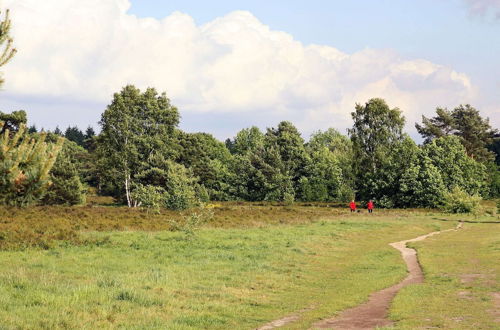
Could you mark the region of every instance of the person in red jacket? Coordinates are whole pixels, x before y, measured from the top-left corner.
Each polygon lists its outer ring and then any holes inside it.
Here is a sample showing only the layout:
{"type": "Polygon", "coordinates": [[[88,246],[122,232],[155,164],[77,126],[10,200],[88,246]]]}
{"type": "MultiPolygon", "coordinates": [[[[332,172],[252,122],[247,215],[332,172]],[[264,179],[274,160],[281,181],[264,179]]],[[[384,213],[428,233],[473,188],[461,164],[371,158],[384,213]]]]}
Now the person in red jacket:
{"type": "Polygon", "coordinates": [[[367,204],[367,208],[369,213],[372,213],[374,208],[374,204],[372,200],[370,200],[367,204]]]}
{"type": "Polygon", "coordinates": [[[352,200],[349,205],[351,213],[356,211],[356,204],[354,200],[352,200]]]}

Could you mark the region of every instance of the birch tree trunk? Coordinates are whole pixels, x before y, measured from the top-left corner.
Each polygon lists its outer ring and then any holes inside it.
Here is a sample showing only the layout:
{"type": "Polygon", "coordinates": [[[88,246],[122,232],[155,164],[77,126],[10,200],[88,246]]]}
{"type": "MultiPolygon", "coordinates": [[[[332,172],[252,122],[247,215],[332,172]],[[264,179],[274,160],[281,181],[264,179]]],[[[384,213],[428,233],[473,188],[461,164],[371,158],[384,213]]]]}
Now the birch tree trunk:
{"type": "Polygon", "coordinates": [[[128,174],[125,175],[125,180],[124,182],[125,186],[125,190],[126,194],[127,204],[129,208],[133,206],[132,205],[130,193],[130,175],[128,174]]]}

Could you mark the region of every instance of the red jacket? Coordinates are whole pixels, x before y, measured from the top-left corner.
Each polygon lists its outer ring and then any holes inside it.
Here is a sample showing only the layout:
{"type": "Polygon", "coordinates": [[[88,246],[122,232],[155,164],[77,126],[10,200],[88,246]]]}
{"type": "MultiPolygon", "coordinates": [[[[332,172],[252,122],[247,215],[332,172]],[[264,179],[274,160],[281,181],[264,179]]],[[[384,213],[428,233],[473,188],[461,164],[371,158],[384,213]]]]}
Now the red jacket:
{"type": "Polygon", "coordinates": [[[354,202],[350,202],[350,204],[349,205],[351,210],[355,210],[356,208],[356,203],[354,202]]]}
{"type": "Polygon", "coordinates": [[[372,202],[368,202],[367,206],[368,210],[373,210],[374,206],[374,203],[372,202]]]}

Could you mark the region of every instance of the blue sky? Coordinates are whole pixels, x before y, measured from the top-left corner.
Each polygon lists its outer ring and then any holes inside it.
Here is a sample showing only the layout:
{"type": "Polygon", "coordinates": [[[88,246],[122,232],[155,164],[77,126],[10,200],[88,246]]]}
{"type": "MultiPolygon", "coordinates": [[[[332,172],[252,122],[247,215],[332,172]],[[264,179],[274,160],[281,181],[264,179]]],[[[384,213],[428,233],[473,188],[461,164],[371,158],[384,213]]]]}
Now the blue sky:
{"type": "Polygon", "coordinates": [[[112,0],[66,1],[6,0],[7,6],[12,8],[14,24],[20,51],[19,60],[3,69],[7,82],[0,98],[0,110],[5,111],[25,108],[33,122],[39,126],[95,125],[114,92],[126,83],[155,87],[166,92],[179,107],[183,118],[181,127],[189,131],[207,131],[223,140],[248,125],[273,126],[280,120],[291,120],[308,136],[312,131],[333,126],[344,132],[349,123],[349,114],[355,103],[370,97],[384,97],[394,106],[401,107],[408,119],[408,131],[416,138],[413,124],[422,114],[431,115],[436,106],[454,106],[468,101],[476,106],[498,126],[500,122],[500,16],[500,0],[341,1],[311,0],[196,1],[112,0]],[[49,45],[32,40],[42,40],[51,30],[61,34],[49,45]],[[148,49],[134,58],[137,47],[135,40],[146,40],[144,47],[148,49]],[[101,26],[90,26],[85,14],[96,21],[111,21],[101,26]],[[38,80],[49,83],[26,90],[22,89],[38,80]],[[236,50],[247,48],[253,53],[247,58],[236,50]],[[241,38],[232,30],[237,25],[241,38]],[[30,49],[31,53],[21,54],[22,49],[30,49]],[[260,85],[250,86],[257,78],[260,85]],[[326,74],[317,79],[318,72],[326,74]],[[188,53],[189,60],[181,60],[188,53]]]}

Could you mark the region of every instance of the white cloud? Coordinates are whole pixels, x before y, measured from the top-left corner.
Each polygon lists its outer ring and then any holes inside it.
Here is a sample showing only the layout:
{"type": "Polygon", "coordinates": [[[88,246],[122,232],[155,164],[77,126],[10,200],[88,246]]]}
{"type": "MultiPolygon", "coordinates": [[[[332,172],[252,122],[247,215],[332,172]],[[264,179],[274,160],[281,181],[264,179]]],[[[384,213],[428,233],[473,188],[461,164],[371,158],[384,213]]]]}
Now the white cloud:
{"type": "Polygon", "coordinates": [[[248,12],[236,11],[198,27],[189,15],[175,12],[161,20],[136,17],[126,13],[130,5],[129,0],[43,0],[7,0],[2,4],[12,10],[15,42],[19,52],[14,60],[4,67],[6,82],[4,88],[10,95],[72,99],[76,102],[95,102],[105,104],[111,100],[112,94],[128,83],[141,87],[152,86],[165,91],[182,112],[242,115],[249,118],[263,116],[292,120],[305,131],[332,126],[343,128],[349,125],[351,112],[356,102],[364,102],[373,97],[384,97],[391,106],[398,106],[405,112],[411,127],[422,113],[431,114],[437,105],[454,105],[469,101],[474,97],[475,91],[468,77],[449,68],[423,60],[404,60],[391,50],[366,49],[352,54],[346,54],[330,46],[318,45],[303,45],[287,33],[272,30],[248,12]]]}

